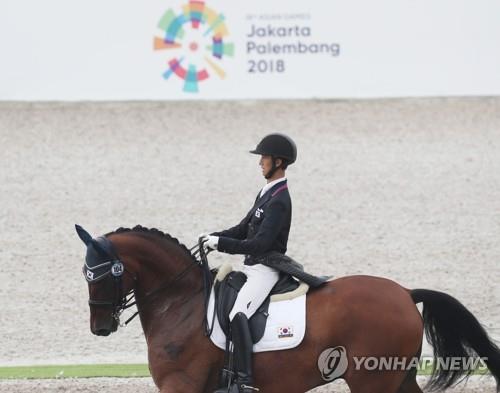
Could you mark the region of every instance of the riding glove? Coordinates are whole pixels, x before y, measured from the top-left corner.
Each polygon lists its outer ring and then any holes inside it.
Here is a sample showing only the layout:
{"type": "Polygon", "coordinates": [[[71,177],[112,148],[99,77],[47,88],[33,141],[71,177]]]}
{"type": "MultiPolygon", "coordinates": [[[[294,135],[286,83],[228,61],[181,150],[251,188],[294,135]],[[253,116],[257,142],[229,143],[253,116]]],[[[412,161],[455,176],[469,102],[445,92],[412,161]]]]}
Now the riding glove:
{"type": "Polygon", "coordinates": [[[219,238],[218,236],[206,235],[203,237],[204,243],[204,245],[208,248],[212,250],[217,250],[217,249],[219,238]]]}

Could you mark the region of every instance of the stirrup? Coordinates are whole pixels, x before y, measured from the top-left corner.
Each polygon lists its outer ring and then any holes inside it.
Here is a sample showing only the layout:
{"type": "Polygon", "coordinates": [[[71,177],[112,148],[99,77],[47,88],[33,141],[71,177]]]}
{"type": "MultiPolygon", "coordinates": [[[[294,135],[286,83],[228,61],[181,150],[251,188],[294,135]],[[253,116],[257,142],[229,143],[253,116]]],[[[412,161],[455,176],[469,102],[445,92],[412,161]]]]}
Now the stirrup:
{"type": "Polygon", "coordinates": [[[246,389],[252,390],[255,391],[260,391],[260,389],[255,387],[243,384],[239,386],[241,386],[241,388],[246,389]]]}

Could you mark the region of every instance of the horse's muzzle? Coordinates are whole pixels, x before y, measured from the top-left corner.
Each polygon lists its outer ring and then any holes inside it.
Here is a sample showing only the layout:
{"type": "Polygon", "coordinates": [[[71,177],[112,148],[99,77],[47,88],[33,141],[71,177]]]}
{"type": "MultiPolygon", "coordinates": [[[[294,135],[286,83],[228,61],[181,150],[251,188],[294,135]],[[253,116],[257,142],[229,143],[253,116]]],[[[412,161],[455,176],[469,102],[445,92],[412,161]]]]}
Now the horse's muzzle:
{"type": "Polygon", "coordinates": [[[93,333],[98,336],[106,336],[110,335],[112,331],[109,329],[100,329],[94,332],[93,333]]]}
{"type": "Polygon", "coordinates": [[[113,317],[113,319],[105,321],[98,321],[94,319],[91,323],[91,331],[94,335],[101,336],[107,336],[116,331],[118,327],[118,323],[113,317]]]}

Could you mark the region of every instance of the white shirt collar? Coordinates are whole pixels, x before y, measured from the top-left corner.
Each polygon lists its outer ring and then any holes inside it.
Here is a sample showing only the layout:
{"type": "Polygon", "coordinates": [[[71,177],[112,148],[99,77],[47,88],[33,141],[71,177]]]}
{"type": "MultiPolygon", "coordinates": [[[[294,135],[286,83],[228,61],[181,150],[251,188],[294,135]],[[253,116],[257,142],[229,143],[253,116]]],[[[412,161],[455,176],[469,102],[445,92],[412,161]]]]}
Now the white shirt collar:
{"type": "Polygon", "coordinates": [[[278,183],[286,180],[286,177],[282,177],[282,178],[277,179],[265,185],[262,189],[260,193],[260,197],[261,197],[270,189],[275,185],[278,183]]]}

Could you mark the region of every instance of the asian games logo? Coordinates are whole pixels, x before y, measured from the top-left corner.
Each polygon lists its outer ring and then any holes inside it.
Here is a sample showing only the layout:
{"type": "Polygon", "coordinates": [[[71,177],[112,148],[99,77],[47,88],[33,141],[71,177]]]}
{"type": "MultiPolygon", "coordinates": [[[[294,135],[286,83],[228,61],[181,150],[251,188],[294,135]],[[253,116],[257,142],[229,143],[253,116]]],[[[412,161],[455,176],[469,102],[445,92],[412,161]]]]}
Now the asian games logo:
{"type": "Polygon", "coordinates": [[[184,81],[183,92],[194,93],[199,91],[199,83],[215,76],[224,79],[226,74],[222,66],[224,59],[228,56],[232,57],[234,53],[234,44],[225,42],[228,32],[223,15],[206,6],[204,0],[191,0],[182,7],[182,13],[177,14],[171,9],[167,10],[158,23],[158,27],[162,32],[162,37],[154,37],[154,50],[159,51],[167,51],[170,56],[167,62],[168,67],[162,77],[167,80],[175,75],[184,81]]]}

